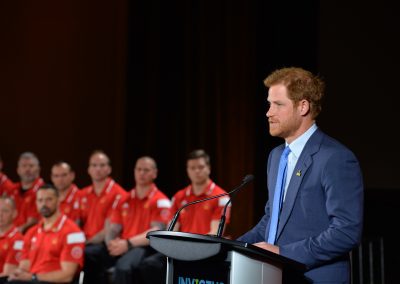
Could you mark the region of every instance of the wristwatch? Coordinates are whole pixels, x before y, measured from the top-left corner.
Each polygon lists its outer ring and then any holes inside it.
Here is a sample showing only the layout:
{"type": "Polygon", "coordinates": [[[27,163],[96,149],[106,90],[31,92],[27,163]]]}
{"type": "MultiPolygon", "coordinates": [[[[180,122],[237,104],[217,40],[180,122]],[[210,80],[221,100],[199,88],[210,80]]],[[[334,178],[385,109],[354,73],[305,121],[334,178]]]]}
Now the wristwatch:
{"type": "Polygon", "coordinates": [[[31,281],[35,283],[38,283],[39,281],[36,274],[32,274],[32,276],[31,281]]]}
{"type": "Polygon", "coordinates": [[[128,240],[130,239],[126,239],[128,250],[128,251],[132,249],[133,247],[132,243],[128,240]]]}

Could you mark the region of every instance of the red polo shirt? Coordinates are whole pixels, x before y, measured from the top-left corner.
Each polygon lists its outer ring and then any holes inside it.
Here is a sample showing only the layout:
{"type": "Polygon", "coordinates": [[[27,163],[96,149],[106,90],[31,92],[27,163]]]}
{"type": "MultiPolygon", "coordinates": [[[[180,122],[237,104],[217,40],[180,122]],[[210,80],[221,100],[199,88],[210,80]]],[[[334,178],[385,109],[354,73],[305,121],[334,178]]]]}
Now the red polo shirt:
{"type": "Polygon", "coordinates": [[[0,173],[0,196],[4,194],[9,194],[7,193],[15,187],[15,185],[4,173],[0,173]]]}
{"type": "Polygon", "coordinates": [[[17,227],[13,226],[6,232],[0,236],[0,273],[2,273],[5,263],[16,265],[18,265],[21,258],[21,254],[23,245],[23,235],[19,231],[17,227]]]}
{"type": "Polygon", "coordinates": [[[61,262],[71,262],[78,263],[81,269],[83,265],[83,255],[85,240],[84,234],[77,225],[64,214],[61,214],[57,220],[49,230],[43,230],[43,220],[29,230],[24,237],[24,246],[22,256],[23,260],[28,259],[30,262],[30,273],[45,273],[60,270],[61,268],[61,262]]]}
{"type": "Polygon", "coordinates": [[[119,207],[113,211],[111,218],[111,223],[121,224],[123,229],[122,230],[121,239],[127,239],[139,234],[151,228],[151,223],[155,222],[167,224],[169,219],[169,211],[171,203],[167,196],[163,193],[153,184],[152,188],[144,198],[140,199],[137,196],[135,188],[131,190],[128,196],[126,196],[119,207]]]}
{"type": "Polygon", "coordinates": [[[74,184],[72,184],[68,190],[67,188],[67,194],[64,200],[60,202],[59,209],[60,207],[60,212],[64,213],[69,218],[74,221],[78,220],[80,216],[79,203],[79,195],[80,191],[78,187],[74,184]]]}
{"type": "MultiPolygon", "coordinates": [[[[220,220],[224,206],[229,199],[229,196],[224,196],[219,198],[218,198],[192,205],[187,207],[181,211],[178,220],[180,224],[180,231],[201,234],[207,234],[211,229],[210,225],[212,220],[220,220]]],[[[209,185],[205,189],[203,193],[198,196],[194,195],[191,185],[177,192],[172,198],[171,215],[172,217],[180,207],[190,202],[221,194],[226,192],[221,188],[211,181],[209,185]]],[[[230,207],[228,207],[226,217],[226,223],[229,223],[230,211],[230,207]]]]}
{"type": "Polygon", "coordinates": [[[106,183],[100,195],[95,194],[93,185],[83,188],[81,192],[80,206],[81,212],[81,219],[84,225],[83,230],[87,239],[90,239],[104,228],[105,220],[110,217],[113,208],[117,208],[118,204],[128,193],[112,179],[108,178],[106,183]]]}
{"type": "Polygon", "coordinates": [[[18,227],[26,223],[29,218],[33,218],[40,219],[40,216],[37,210],[36,203],[36,193],[39,187],[45,183],[41,178],[37,178],[34,182],[31,188],[23,192],[21,188],[21,183],[17,183],[13,189],[9,191],[9,196],[15,200],[16,206],[18,214],[13,223],[18,227]]]}

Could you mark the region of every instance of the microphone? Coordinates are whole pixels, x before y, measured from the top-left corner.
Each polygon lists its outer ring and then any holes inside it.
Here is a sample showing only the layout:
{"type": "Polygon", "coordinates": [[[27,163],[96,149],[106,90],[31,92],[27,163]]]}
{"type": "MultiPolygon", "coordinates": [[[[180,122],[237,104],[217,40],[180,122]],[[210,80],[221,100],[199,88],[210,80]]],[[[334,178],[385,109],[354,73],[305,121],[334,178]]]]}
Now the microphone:
{"type": "Polygon", "coordinates": [[[246,185],[254,179],[254,176],[252,175],[246,175],[243,180],[241,184],[236,188],[229,193],[229,194],[233,194],[232,195],[228,202],[225,204],[223,212],[221,216],[220,222],[218,228],[216,236],[219,237],[221,237],[224,229],[226,218],[226,211],[228,206],[231,202],[234,197],[235,197],[237,193],[236,191],[237,191],[246,185]]]}
{"type": "MultiPolygon", "coordinates": [[[[184,205],[178,209],[168,227],[167,231],[172,231],[175,226],[176,223],[180,213],[183,209],[189,206],[199,203],[217,198],[235,193],[237,191],[254,179],[254,175],[246,175],[243,179],[241,184],[228,193],[224,193],[217,195],[198,200],[190,202],[184,205]]],[[[226,208],[224,208],[224,214],[222,215],[225,215],[226,208]]]]}

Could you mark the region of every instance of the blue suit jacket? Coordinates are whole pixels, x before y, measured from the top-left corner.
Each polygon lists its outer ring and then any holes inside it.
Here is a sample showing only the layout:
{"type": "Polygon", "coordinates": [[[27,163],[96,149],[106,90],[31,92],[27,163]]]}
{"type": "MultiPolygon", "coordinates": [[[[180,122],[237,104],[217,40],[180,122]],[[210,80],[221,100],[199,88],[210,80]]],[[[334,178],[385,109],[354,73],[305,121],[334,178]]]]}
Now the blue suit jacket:
{"type": "MultiPolygon", "coordinates": [[[[277,244],[280,248],[280,254],[305,264],[308,270],[304,275],[313,282],[349,283],[349,253],[360,241],[362,233],[363,217],[363,182],[359,163],[352,152],[337,141],[317,129],[307,142],[295,166],[287,191],[280,217],[277,235],[277,244]]],[[[239,238],[240,241],[251,243],[266,241],[269,229],[270,215],[274,193],[279,161],[284,145],[280,145],[271,151],[267,166],[269,198],[265,208],[265,214],[257,225],[251,230],[239,238]]]]}

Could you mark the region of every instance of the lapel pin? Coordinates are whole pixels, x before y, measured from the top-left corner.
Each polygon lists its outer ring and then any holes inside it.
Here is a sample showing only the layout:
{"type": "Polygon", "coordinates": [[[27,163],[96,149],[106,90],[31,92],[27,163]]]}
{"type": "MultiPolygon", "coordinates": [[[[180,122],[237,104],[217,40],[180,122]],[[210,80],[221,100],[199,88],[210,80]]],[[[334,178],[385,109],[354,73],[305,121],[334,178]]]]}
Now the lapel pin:
{"type": "Polygon", "coordinates": [[[299,170],[296,172],[296,176],[299,176],[300,178],[301,174],[301,170],[299,170]]]}

